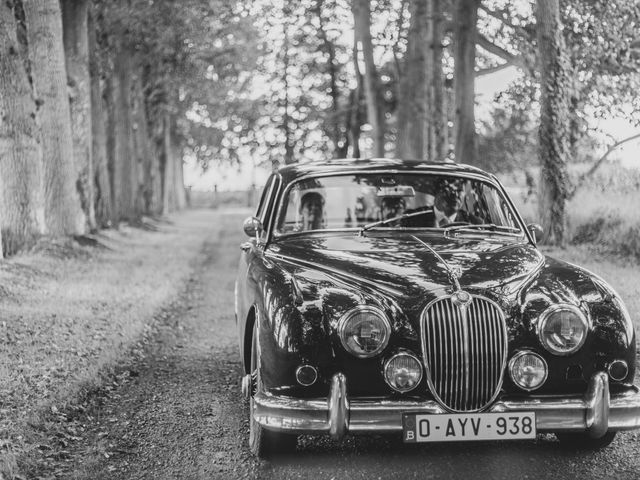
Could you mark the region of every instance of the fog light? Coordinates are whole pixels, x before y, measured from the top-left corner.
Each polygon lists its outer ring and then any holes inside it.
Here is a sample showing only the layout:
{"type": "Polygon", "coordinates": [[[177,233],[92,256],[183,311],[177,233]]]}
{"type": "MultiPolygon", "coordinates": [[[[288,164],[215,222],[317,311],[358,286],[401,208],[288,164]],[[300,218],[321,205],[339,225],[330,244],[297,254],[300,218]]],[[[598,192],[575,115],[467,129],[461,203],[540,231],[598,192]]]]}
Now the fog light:
{"type": "Polygon", "coordinates": [[[296,378],[299,384],[303,386],[309,386],[315,383],[318,377],[317,371],[315,367],[308,365],[302,365],[297,368],[296,373],[296,378]]]}
{"type": "Polygon", "coordinates": [[[509,369],[510,375],[514,383],[523,390],[530,391],[537,389],[546,381],[548,370],[545,360],[539,355],[535,353],[527,351],[521,351],[512,358],[509,363],[509,369]]]}
{"type": "Polygon", "coordinates": [[[626,362],[622,360],[614,360],[608,367],[608,373],[610,378],[615,381],[622,381],[627,377],[628,373],[628,366],[626,362]]]}
{"type": "Polygon", "coordinates": [[[384,370],[385,381],[393,389],[399,392],[407,392],[415,388],[420,382],[422,378],[422,366],[419,360],[409,353],[402,352],[397,354],[392,357],[385,363],[384,370]]]}

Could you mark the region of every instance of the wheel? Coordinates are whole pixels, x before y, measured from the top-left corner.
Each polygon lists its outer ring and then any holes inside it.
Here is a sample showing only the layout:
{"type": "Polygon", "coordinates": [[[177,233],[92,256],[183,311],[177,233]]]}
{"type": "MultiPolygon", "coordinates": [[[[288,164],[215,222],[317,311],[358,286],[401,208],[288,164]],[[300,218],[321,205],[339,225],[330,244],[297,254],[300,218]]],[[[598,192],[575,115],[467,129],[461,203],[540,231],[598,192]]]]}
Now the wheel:
{"type": "Polygon", "coordinates": [[[251,362],[252,387],[251,396],[249,402],[249,422],[250,426],[249,441],[249,446],[252,453],[259,458],[267,458],[275,454],[282,454],[294,452],[297,444],[297,435],[287,434],[268,430],[261,426],[254,418],[254,395],[263,389],[260,376],[260,362],[258,342],[255,327],[252,339],[251,362]]]}
{"type": "Polygon", "coordinates": [[[597,450],[606,447],[614,441],[617,432],[613,431],[608,431],[605,435],[599,438],[591,438],[587,433],[563,433],[559,432],[555,433],[563,448],[586,450],[597,450]]]}

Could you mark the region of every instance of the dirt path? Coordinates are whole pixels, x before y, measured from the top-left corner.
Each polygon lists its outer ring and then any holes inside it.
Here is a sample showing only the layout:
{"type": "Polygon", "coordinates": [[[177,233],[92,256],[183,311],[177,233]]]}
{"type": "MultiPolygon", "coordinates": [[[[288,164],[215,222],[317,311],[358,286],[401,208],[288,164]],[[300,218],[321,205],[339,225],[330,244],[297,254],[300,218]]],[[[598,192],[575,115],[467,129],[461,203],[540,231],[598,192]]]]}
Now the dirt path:
{"type": "Polygon", "coordinates": [[[216,219],[219,224],[216,235],[205,243],[195,269],[179,299],[161,314],[156,334],[141,360],[123,369],[125,380],[120,387],[93,400],[93,407],[76,419],[86,429],[81,441],[76,442],[69,458],[58,463],[57,474],[66,478],[239,478],[253,475],[258,464],[252,460],[243,442],[247,426],[237,384],[240,373],[234,327],[233,285],[238,256],[238,236],[228,234],[239,225],[237,215],[220,214],[216,219]]]}
{"type": "Polygon", "coordinates": [[[179,301],[165,313],[154,341],[141,361],[123,370],[126,381],[101,397],[75,421],[80,423],[78,438],[57,463],[58,477],[86,479],[161,479],[312,478],[316,479],[439,478],[638,478],[640,474],[640,450],[635,433],[620,435],[612,447],[597,453],[581,453],[561,451],[552,435],[534,442],[414,446],[405,446],[395,437],[357,437],[338,443],[325,439],[301,438],[296,455],[269,462],[259,462],[252,458],[246,447],[247,426],[245,409],[238,387],[240,368],[236,345],[233,312],[233,285],[240,237],[226,233],[239,225],[240,216],[223,213],[218,216],[220,228],[217,235],[206,243],[199,263],[179,301]]]}

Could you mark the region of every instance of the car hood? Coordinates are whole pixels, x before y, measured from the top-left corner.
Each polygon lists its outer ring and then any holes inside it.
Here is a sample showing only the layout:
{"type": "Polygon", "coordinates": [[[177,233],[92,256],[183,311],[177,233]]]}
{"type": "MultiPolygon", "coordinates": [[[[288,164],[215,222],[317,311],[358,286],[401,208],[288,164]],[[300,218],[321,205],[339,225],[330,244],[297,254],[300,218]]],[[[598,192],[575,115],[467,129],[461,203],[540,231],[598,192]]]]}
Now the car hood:
{"type": "Polygon", "coordinates": [[[439,234],[405,234],[383,235],[371,233],[366,236],[346,235],[316,235],[298,236],[276,242],[268,248],[273,256],[284,261],[284,268],[292,269],[291,274],[303,283],[336,278],[341,283],[391,296],[405,308],[409,305],[420,308],[430,301],[453,287],[450,271],[456,272],[461,288],[487,294],[491,297],[503,297],[513,293],[544,264],[544,257],[534,246],[519,238],[496,235],[485,236],[473,235],[449,238],[439,234]]]}

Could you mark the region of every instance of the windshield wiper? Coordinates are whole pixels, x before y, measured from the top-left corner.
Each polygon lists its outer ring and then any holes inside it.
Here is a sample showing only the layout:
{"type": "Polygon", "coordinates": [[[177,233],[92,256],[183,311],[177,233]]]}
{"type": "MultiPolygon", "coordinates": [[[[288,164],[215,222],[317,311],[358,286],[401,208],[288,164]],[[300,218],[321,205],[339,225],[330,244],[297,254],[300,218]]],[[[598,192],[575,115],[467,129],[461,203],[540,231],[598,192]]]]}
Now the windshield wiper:
{"type": "Polygon", "coordinates": [[[378,226],[382,225],[407,218],[421,215],[432,212],[432,210],[421,210],[421,211],[405,213],[397,216],[385,219],[367,224],[361,227],[359,231],[359,235],[363,235],[365,231],[367,231],[378,226]]]}
{"type": "Polygon", "coordinates": [[[484,230],[506,234],[518,234],[520,231],[520,229],[514,227],[498,225],[491,223],[487,224],[473,224],[457,225],[449,227],[444,227],[444,236],[448,235],[451,231],[466,230],[484,230]]]}

